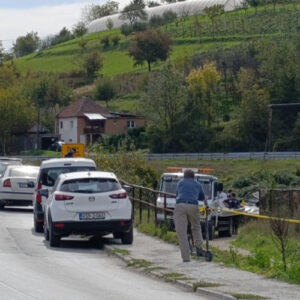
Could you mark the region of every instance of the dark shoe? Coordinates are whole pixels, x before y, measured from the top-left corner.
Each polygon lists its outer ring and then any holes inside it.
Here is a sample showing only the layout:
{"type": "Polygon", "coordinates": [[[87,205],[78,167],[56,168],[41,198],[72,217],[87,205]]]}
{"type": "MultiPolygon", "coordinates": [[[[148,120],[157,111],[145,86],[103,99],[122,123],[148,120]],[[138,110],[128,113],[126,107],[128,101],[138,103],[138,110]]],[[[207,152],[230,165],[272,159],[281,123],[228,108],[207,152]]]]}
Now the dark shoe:
{"type": "Polygon", "coordinates": [[[205,255],[205,251],[201,248],[197,248],[196,251],[196,255],[199,257],[204,257],[205,255]]]}

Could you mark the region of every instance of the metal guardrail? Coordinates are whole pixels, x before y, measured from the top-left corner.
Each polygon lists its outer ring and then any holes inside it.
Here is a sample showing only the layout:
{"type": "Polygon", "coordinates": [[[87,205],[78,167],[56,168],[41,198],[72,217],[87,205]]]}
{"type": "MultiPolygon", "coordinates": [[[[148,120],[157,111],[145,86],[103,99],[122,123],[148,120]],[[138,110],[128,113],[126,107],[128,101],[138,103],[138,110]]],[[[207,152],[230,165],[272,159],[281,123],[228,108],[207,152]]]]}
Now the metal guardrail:
{"type": "Polygon", "coordinates": [[[300,159],[300,152],[229,152],[227,153],[165,153],[159,154],[149,153],[145,154],[145,158],[149,160],[175,159],[197,160],[198,159],[219,159],[223,160],[228,159],[300,159]]]}
{"type": "MultiPolygon", "coordinates": [[[[228,159],[284,159],[300,159],[300,152],[230,152],[226,153],[148,153],[144,155],[147,160],[152,160],[175,159],[196,160],[201,159],[219,159],[223,160],[228,159]]],[[[60,158],[57,157],[33,156],[13,156],[19,158],[20,158],[26,161],[39,161],[54,158],[60,158]]]]}

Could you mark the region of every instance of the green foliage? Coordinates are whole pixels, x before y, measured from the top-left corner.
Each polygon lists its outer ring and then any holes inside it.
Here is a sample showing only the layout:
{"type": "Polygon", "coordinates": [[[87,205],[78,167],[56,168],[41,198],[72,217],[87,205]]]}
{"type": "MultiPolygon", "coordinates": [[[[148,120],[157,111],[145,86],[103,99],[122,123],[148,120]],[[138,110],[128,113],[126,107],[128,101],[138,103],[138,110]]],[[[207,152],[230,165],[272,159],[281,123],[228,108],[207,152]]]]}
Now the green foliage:
{"type": "Polygon", "coordinates": [[[103,59],[99,51],[94,51],[90,53],[89,53],[84,56],[83,63],[83,68],[85,71],[88,78],[93,78],[96,76],[96,72],[100,72],[99,71],[103,66],[103,59]]]}
{"type": "Polygon", "coordinates": [[[107,78],[101,78],[96,81],[95,97],[97,99],[106,101],[106,106],[108,102],[116,96],[116,89],[114,84],[112,80],[107,78]]]}
{"type": "Polygon", "coordinates": [[[251,179],[244,176],[242,176],[238,178],[233,182],[233,187],[239,189],[243,189],[241,188],[247,187],[254,183],[251,179]]]}
{"type": "Polygon", "coordinates": [[[129,21],[131,26],[139,19],[144,21],[147,20],[148,15],[144,9],[145,7],[143,0],[133,0],[126,6],[125,6],[121,12],[121,14],[120,18],[123,20],[127,20],[129,21]]]}
{"type": "Polygon", "coordinates": [[[112,154],[105,152],[101,144],[93,144],[89,150],[90,153],[94,153],[92,157],[95,161],[97,165],[101,170],[114,172],[119,178],[126,181],[126,182],[133,183],[144,186],[152,186],[153,182],[157,177],[156,169],[155,171],[144,158],[141,152],[132,150],[128,152],[125,143],[120,147],[116,153],[112,154]]]}
{"type": "Polygon", "coordinates": [[[37,32],[30,32],[23,36],[18,37],[13,45],[13,51],[16,57],[20,57],[26,55],[27,55],[33,52],[38,48],[40,41],[37,32]]]}
{"type": "Polygon", "coordinates": [[[129,56],[133,57],[136,65],[142,64],[145,60],[148,64],[148,71],[151,72],[151,64],[159,60],[164,61],[168,58],[170,52],[171,38],[168,34],[163,32],[159,30],[146,30],[148,31],[137,33],[134,38],[133,41],[128,50],[129,56]]]}
{"type": "Polygon", "coordinates": [[[293,180],[294,178],[294,176],[291,176],[293,175],[287,172],[278,172],[274,174],[274,177],[275,181],[277,184],[289,186],[293,180]]]}
{"type": "Polygon", "coordinates": [[[132,34],[133,30],[133,27],[132,26],[125,23],[125,24],[122,25],[120,31],[121,29],[121,33],[125,36],[127,37],[128,36],[131,34],[132,34]]]}
{"type": "Polygon", "coordinates": [[[112,36],[111,40],[114,46],[117,46],[119,43],[121,39],[122,38],[118,35],[113,35],[115,36],[112,36]]]}
{"type": "Polygon", "coordinates": [[[113,29],[114,24],[111,18],[108,18],[106,22],[106,26],[109,31],[113,29]]]}
{"type": "Polygon", "coordinates": [[[106,48],[110,46],[110,36],[106,35],[107,36],[102,37],[101,41],[100,41],[104,48],[106,48]]]}
{"type": "Polygon", "coordinates": [[[84,22],[80,21],[74,25],[72,29],[72,33],[75,38],[83,36],[85,33],[86,35],[87,29],[84,22]]]}

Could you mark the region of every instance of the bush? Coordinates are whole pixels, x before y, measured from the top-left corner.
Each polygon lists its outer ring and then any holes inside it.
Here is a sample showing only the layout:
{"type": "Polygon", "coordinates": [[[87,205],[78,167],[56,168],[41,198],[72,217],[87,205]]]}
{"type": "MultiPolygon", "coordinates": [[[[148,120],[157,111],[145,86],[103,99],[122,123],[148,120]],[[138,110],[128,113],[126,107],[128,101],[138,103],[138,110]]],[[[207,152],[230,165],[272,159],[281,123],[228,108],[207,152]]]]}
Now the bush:
{"type": "Polygon", "coordinates": [[[126,37],[133,33],[133,27],[127,24],[123,24],[120,29],[122,34],[126,37]]]}
{"type": "Polygon", "coordinates": [[[167,10],[169,11],[165,11],[162,16],[164,21],[164,22],[168,23],[171,22],[177,18],[177,14],[171,10],[167,10]]]}
{"type": "Polygon", "coordinates": [[[289,186],[293,180],[294,179],[293,175],[287,172],[281,172],[274,174],[274,178],[276,183],[279,184],[289,186]]]}
{"type": "Polygon", "coordinates": [[[100,41],[104,48],[105,48],[109,47],[110,43],[110,37],[107,35],[105,36],[100,40],[102,41],[100,41]]]}
{"type": "Polygon", "coordinates": [[[111,40],[112,40],[113,45],[116,46],[118,45],[121,38],[119,35],[114,35],[111,40]]]}
{"type": "Polygon", "coordinates": [[[142,32],[146,30],[147,30],[147,23],[141,22],[135,22],[133,25],[133,31],[138,32],[142,32]]]}
{"type": "Polygon", "coordinates": [[[164,24],[164,20],[161,16],[157,15],[153,15],[150,19],[149,21],[149,25],[152,27],[158,27],[164,24]]]}
{"type": "Polygon", "coordinates": [[[236,188],[240,189],[246,187],[247,187],[253,184],[254,183],[251,179],[247,177],[242,176],[240,177],[233,182],[233,187],[236,188]]]}

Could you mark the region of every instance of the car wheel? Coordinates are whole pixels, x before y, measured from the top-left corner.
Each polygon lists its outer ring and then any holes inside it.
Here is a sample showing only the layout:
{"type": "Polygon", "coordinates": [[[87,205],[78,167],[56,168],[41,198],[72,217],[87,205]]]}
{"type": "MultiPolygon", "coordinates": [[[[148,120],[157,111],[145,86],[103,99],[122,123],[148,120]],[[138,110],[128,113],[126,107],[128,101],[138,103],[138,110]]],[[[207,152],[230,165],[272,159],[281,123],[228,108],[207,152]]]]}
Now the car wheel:
{"type": "Polygon", "coordinates": [[[122,235],[121,240],[123,245],[124,244],[129,245],[133,243],[133,228],[131,228],[130,231],[126,232],[123,232],[122,235]]]}
{"type": "Polygon", "coordinates": [[[38,222],[37,221],[35,217],[34,218],[34,231],[37,233],[43,233],[43,224],[38,222]]]}
{"type": "Polygon", "coordinates": [[[53,222],[50,222],[49,227],[49,243],[50,247],[59,247],[60,243],[60,236],[56,235],[55,236],[54,229],[52,223],[53,222]]]}

